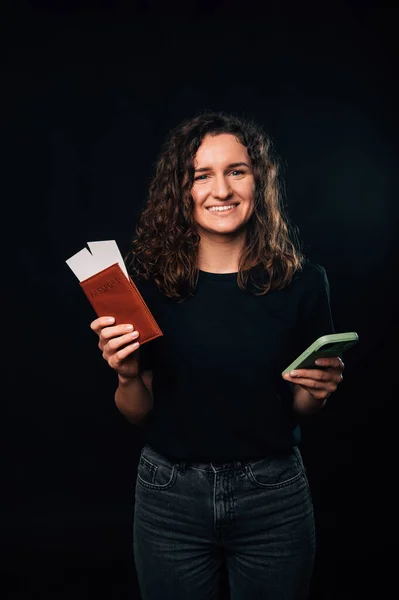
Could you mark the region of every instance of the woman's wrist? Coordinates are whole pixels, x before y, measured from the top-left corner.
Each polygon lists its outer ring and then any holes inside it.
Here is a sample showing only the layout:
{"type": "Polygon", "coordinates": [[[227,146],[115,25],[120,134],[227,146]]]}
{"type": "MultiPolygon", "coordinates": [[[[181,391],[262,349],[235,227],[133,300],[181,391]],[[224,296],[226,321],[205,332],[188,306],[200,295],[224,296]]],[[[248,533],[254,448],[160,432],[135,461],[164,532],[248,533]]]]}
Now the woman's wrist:
{"type": "Polygon", "coordinates": [[[118,372],[118,377],[119,385],[122,387],[128,387],[141,379],[140,372],[136,375],[132,376],[126,376],[119,373],[118,372]]]}
{"type": "Polygon", "coordinates": [[[323,408],[327,401],[327,398],[320,400],[315,399],[311,394],[300,385],[294,384],[293,389],[293,408],[296,413],[303,415],[310,415],[319,412],[323,408]]]}

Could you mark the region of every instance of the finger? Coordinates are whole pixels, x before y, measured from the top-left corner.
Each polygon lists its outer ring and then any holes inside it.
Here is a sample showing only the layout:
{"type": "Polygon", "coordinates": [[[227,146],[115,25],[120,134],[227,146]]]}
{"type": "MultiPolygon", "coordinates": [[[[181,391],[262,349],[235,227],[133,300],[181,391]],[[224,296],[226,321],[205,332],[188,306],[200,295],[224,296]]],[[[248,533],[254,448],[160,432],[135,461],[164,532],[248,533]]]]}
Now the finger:
{"type": "Polygon", "coordinates": [[[312,379],[302,378],[293,378],[292,382],[296,384],[306,388],[310,392],[316,391],[325,393],[327,392],[331,393],[337,389],[337,384],[333,381],[321,381],[312,379]]]}
{"type": "Polygon", "coordinates": [[[126,334],[126,333],[134,331],[134,328],[132,324],[120,324],[122,325],[111,326],[103,328],[100,333],[100,337],[105,343],[112,338],[126,334]]]}
{"type": "Polygon", "coordinates": [[[112,324],[115,320],[114,317],[108,316],[103,316],[98,318],[97,318],[90,323],[90,328],[97,333],[103,328],[108,326],[112,324]]]}
{"type": "MultiPolygon", "coordinates": [[[[339,383],[343,380],[343,376],[341,368],[335,367],[325,367],[321,373],[325,374],[321,377],[317,377],[322,381],[326,382],[330,381],[332,382],[339,383]]],[[[310,378],[314,378],[312,374],[304,375],[310,378]]],[[[316,370],[313,371],[316,372],[316,370]]]]}
{"type": "Polygon", "coordinates": [[[327,371],[319,369],[301,369],[297,370],[294,370],[283,376],[286,378],[297,381],[299,378],[313,379],[321,381],[327,381],[331,378],[331,374],[327,371]]]}
{"type": "Polygon", "coordinates": [[[120,349],[127,344],[135,342],[139,336],[139,332],[136,330],[127,333],[123,335],[110,339],[107,345],[107,352],[111,351],[113,353],[117,352],[120,349]]]}
{"type": "Polygon", "coordinates": [[[334,369],[329,369],[325,371],[322,371],[314,369],[311,370],[307,369],[308,370],[301,369],[303,370],[292,371],[283,376],[285,379],[293,383],[304,385],[302,382],[307,381],[314,381],[319,382],[321,386],[327,386],[330,384],[335,385],[339,384],[343,380],[343,376],[341,372],[338,372],[334,369]]]}
{"type": "Polygon", "coordinates": [[[315,361],[315,365],[325,367],[338,368],[343,371],[345,367],[343,362],[341,358],[339,357],[323,357],[325,358],[320,358],[315,361]]]}
{"type": "Polygon", "coordinates": [[[119,367],[121,362],[122,362],[127,358],[134,352],[137,351],[140,346],[140,342],[135,342],[126,346],[114,354],[108,361],[109,365],[114,369],[119,367]]]}

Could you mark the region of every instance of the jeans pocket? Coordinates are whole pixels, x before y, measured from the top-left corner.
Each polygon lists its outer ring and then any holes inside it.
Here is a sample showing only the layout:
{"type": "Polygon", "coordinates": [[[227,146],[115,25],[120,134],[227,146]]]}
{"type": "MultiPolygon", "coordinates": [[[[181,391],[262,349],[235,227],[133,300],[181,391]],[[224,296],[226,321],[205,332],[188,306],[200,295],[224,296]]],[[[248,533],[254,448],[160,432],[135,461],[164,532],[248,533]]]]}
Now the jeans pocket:
{"type": "Polygon", "coordinates": [[[270,489],[275,488],[279,488],[293,484],[301,478],[304,474],[303,464],[299,459],[295,447],[292,452],[285,454],[271,454],[259,460],[250,463],[245,466],[249,481],[257,487],[270,489]]]}
{"type": "Polygon", "coordinates": [[[177,466],[160,455],[157,456],[153,451],[146,455],[146,449],[144,449],[141,454],[137,469],[137,481],[144,487],[155,490],[156,489],[163,490],[171,488],[176,481],[177,473],[177,466]]]}

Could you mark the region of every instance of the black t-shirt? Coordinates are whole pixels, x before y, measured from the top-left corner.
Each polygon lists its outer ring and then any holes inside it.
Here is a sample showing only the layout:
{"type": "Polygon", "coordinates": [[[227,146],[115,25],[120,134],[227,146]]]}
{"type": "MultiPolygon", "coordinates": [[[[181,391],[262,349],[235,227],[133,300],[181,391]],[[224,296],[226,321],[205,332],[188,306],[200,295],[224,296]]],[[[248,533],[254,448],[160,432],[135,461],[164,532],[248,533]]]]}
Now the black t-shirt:
{"type": "Polygon", "coordinates": [[[265,455],[273,449],[284,449],[301,442],[299,421],[292,409],[292,387],[280,374],[292,360],[320,336],[334,332],[330,308],[329,285],[324,267],[308,260],[286,288],[259,296],[239,289],[236,273],[217,274],[200,271],[198,284],[194,296],[180,303],[165,296],[152,281],[133,279],[164,335],[141,346],[141,370],[153,370],[154,409],[143,424],[144,441],[160,453],[173,460],[210,461],[225,461],[255,459],[265,455]]]}

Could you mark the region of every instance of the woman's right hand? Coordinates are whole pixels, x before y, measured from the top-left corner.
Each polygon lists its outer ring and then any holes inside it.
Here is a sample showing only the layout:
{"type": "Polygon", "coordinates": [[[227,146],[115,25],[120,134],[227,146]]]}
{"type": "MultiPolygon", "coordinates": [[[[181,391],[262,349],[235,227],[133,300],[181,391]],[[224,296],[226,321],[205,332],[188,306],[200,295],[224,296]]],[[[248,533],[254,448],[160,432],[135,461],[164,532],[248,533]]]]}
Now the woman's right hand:
{"type": "Polygon", "coordinates": [[[138,376],[140,372],[140,360],[139,344],[137,340],[139,333],[131,324],[111,325],[116,320],[112,317],[99,317],[90,323],[90,327],[99,337],[98,345],[102,353],[103,358],[108,362],[109,366],[113,369],[120,375],[127,378],[134,378],[138,376]]]}

